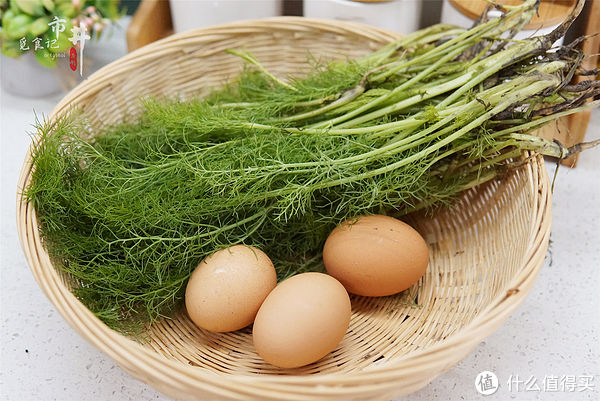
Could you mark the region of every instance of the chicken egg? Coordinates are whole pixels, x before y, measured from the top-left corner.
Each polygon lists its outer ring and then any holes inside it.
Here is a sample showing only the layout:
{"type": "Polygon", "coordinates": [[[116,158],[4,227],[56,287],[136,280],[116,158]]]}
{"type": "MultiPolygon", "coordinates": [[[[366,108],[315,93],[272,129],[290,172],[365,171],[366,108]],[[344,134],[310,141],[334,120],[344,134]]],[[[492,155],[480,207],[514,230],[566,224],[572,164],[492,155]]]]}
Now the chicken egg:
{"type": "Polygon", "coordinates": [[[236,245],[216,252],[202,261],[193,272],[186,287],[185,303],[188,314],[191,319],[198,327],[215,332],[227,332],[237,330],[247,326],[252,323],[260,306],[269,293],[275,288],[277,281],[275,268],[267,255],[257,248],[243,245],[236,245]]]}
{"type": "Polygon", "coordinates": [[[322,273],[311,272],[296,275],[283,281],[269,294],[260,308],[253,325],[253,341],[257,352],[265,361],[273,365],[284,368],[300,367],[316,361],[333,351],[344,336],[349,326],[351,311],[350,299],[346,290],[335,278],[322,273]]]}
{"type": "Polygon", "coordinates": [[[428,265],[429,255],[427,244],[420,234],[409,225],[397,219],[382,215],[373,215],[347,220],[334,229],[327,238],[323,251],[323,261],[328,273],[340,281],[350,293],[365,296],[386,296],[400,292],[412,286],[423,276],[428,265]]]}

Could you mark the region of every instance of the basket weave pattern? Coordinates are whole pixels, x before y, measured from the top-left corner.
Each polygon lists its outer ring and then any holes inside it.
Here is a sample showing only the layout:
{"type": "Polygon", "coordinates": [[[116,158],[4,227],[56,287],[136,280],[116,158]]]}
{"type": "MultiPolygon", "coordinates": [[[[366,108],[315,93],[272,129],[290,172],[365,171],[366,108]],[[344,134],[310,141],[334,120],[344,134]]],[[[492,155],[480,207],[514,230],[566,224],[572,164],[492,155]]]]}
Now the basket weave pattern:
{"type": "MultiPolygon", "coordinates": [[[[382,298],[353,297],[353,310],[349,331],[336,350],[322,360],[302,368],[283,370],[268,365],[254,352],[250,329],[226,334],[212,333],[196,328],[182,309],[174,319],[163,319],[149,327],[144,341],[135,341],[108,328],[70,293],[70,279],[55,269],[40,240],[35,210],[19,194],[29,183],[32,166],[29,154],[24,163],[19,185],[17,212],[19,236],[29,264],[38,283],[61,314],[81,335],[112,358],[126,371],[173,398],[184,400],[386,400],[415,391],[461,360],[484,338],[497,328],[522,301],[531,288],[546,253],[551,225],[551,205],[548,179],[542,162],[538,157],[499,180],[466,192],[453,208],[432,216],[411,216],[408,221],[424,236],[430,247],[430,264],[425,276],[405,294],[382,298]]],[[[268,20],[243,22],[192,31],[170,37],[134,52],[97,72],[65,97],[55,109],[50,118],[67,113],[74,107],[83,110],[89,118],[90,133],[107,124],[135,119],[141,111],[140,98],[147,96],[187,98],[205,94],[236,76],[242,69],[241,60],[224,52],[228,48],[246,49],[278,76],[298,75],[308,71],[307,56],[320,60],[358,57],[396,38],[395,34],[359,24],[296,18],[276,18],[268,20]]]]}

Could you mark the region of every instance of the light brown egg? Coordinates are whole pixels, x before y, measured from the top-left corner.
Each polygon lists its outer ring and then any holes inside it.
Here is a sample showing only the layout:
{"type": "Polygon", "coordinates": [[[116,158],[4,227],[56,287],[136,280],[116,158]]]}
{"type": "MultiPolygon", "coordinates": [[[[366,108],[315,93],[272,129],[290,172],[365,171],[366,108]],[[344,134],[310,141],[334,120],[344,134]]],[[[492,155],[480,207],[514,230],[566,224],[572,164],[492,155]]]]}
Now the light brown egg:
{"type": "Polygon", "coordinates": [[[316,361],[333,351],[344,336],[349,326],[351,311],[350,299],[344,287],[334,278],[326,274],[313,272],[299,274],[283,281],[269,294],[257,314],[253,328],[253,342],[258,353],[267,363],[284,368],[300,367],[316,361]]]}
{"type": "Polygon", "coordinates": [[[186,287],[185,300],[186,308],[191,319],[198,327],[215,332],[227,332],[237,330],[247,326],[252,323],[262,303],[267,296],[275,287],[277,283],[276,272],[272,263],[268,256],[257,248],[240,245],[236,245],[217,252],[203,260],[193,272],[186,287]]]}
{"type": "Polygon", "coordinates": [[[429,261],[428,247],[421,235],[409,225],[392,217],[380,215],[372,215],[346,221],[332,231],[326,241],[323,251],[323,259],[327,272],[341,282],[350,293],[366,296],[387,296],[403,291],[416,283],[425,272],[429,261]]]}

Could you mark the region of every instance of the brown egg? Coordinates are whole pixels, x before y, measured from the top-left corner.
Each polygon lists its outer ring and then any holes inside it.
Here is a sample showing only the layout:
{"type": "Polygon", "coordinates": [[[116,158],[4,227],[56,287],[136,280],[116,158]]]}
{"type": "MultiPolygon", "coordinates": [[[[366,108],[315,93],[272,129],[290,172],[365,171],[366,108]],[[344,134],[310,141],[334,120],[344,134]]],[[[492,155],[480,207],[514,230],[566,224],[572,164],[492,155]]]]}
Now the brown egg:
{"type": "Polygon", "coordinates": [[[269,294],[257,314],[253,328],[253,342],[258,353],[267,363],[284,368],[300,367],[316,361],[333,351],[344,336],[349,326],[351,311],[350,299],[344,287],[334,278],[326,274],[313,272],[299,274],[283,281],[269,294]]]}
{"type": "Polygon", "coordinates": [[[186,308],[191,319],[198,327],[215,332],[227,332],[237,330],[247,326],[252,323],[262,303],[269,293],[275,288],[277,281],[276,272],[272,263],[268,256],[257,248],[240,245],[236,245],[216,252],[201,262],[192,274],[186,288],[185,300],[186,308]]]}
{"type": "Polygon", "coordinates": [[[350,293],[366,296],[387,296],[403,291],[417,282],[424,274],[428,264],[429,256],[427,245],[419,233],[407,224],[390,216],[372,215],[346,221],[332,231],[326,241],[323,251],[323,259],[327,272],[341,282],[350,293]]]}

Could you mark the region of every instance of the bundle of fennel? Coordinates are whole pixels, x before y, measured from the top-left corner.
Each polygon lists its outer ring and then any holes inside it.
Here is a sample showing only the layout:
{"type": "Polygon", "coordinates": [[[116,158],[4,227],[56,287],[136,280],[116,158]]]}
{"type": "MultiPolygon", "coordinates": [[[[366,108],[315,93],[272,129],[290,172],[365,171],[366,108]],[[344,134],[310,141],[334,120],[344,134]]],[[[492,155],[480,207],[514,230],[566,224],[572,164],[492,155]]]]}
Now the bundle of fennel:
{"type": "Polygon", "coordinates": [[[257,246],[271,257],[281,278],[308,270],[322,270],[320,251],[328,233],[344,219],[371,213],[401,215],[418,209],[448,204],[461,191],[503,175],[512,163],[522,163],[520,156],[525,149],[564,159],[588,145],[570,149],[530,134],[558,117],[597,106],[600,101],[587,101],[600,93],[598,80],[569,85],[574,74],[593,75],[578,68],[583,56],[573,44],[552,49],[552,44],[563,35],[584,4],[580,0],[573,14],[550,35],[523,40],[510,39],[535,14],[538,1],[530,0],[509,9],[502,18],[484,21],[468,30],[440,24],[411,34],[362,58],[315,66],[311,75],[283,80],[273,75],[249,54],[235,49],[230,52],[245,59],[250,66],[236,81],[204,98],[186,102],[153,100],[145,103],[145,111],[137,123],[113,125],[89,139],[78,136],[86,116],[67,117],[38,125],[40,136],[33,153],[34,173],[26,194],[38,213],[41,233],[51,257],[80,284],[74,290],[83,303],[109,325],[119,329],[138,325],[169,313],[180,303],[187,279],[200,260],[219,249],[241,243],[257,246]]]}

